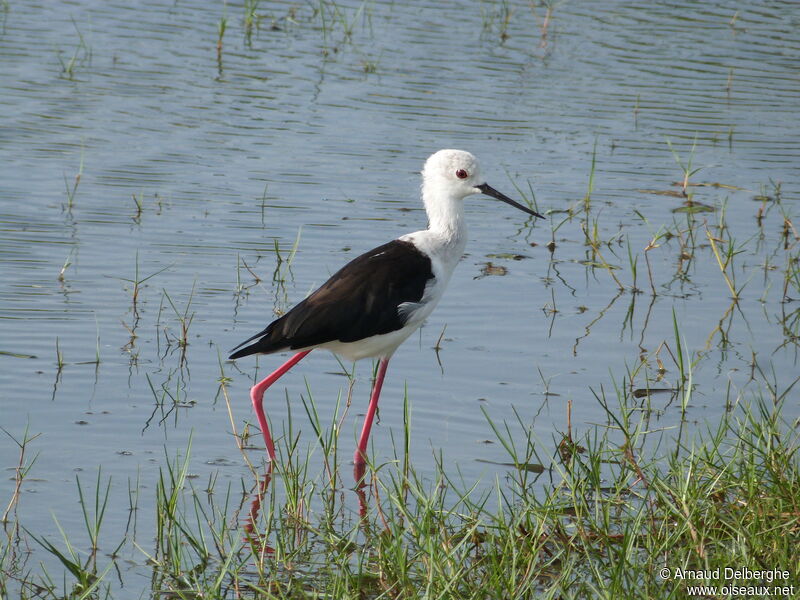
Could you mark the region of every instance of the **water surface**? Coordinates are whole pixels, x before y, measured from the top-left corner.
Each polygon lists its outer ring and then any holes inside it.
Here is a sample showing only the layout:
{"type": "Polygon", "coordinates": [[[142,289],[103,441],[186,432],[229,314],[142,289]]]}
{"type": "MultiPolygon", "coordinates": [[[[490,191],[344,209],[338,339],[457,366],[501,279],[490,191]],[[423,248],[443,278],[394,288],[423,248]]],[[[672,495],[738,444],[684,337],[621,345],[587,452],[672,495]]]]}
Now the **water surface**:
{"type": "MultiPolygon", "coordinates": [[[[140,488],[139,514],[148,516],[157,469],[192,439],[193,475],[237,483],[250,475],[233,438],[219,378],[226,376],[236,430],[252,421],[247,388],[283,357],[224,362],[229,349],[311,291],[350,258],[392,238],[425,226],[417,174],[427,155],[442,147],[462,147],[480,156],[489,183],[512,196],[534,196],[549,222],[530,224],[521,213],[487,198],[468,199],[469,245],[447,293],[427,325],[398,351],[390,366],[372,445],[376,461],[391,459],[402,432],[405,389],[411,405],[412,458],[420,474],[431,474],[439,451],[470,481],[502,479],[508,459],[483,414],[519,430],[514,409],[549,454],[566,429],[568,400],[574,430],[585,432],[608,420],[594,393],[621,385],[641,356],[650,356],[648,373],[663,342],[675,351],[674,313],[685,350],[696,358],[691,421],[714,423],[731,397],[745,399],[760,389],[752,382],[753,358],[783,389],[797,374],[797,290],[783,284],[797,231],[783,238],[785,220],[795,218],[800,167],[800,47],[796,34],[800,16],[794,4],[578,2],[557,3],[543,34],[544,8],[526,3],[343,2],[323,8],[307,3],[261,3],[261,28],[245,36],[240,3],[11,3],[2,17],[0,87],[0,264],[0,388],[3,400],[3,503],[11,496],[18,449],[12,438],[39,434],[27,450],[38,457],[18,503],[19,520],[42,535],[58,537],[52,514],[68,532],[82,532],[74,475],[91,482],[99,469],[113,480],[107,539],[120,539],[128,521],[128,487],[140,488]],[[658,232],[687,228],[677,181],[684,177],[673,153],[696,170],[692,194],[714,211],[693,216],[713,228],[722,220],[741,249],[734,266],[738,284],[747,283],[735,308],[707,240],[683,272],[680,239],[664,239],[649,253],[656,295],[651,293],[643,251],[658,232]],[[597,230],[603,256],[623,285],[623,291],[587,247],[582,222],[597,230]],[[589,217],[580,215],[595,157],[589,217]],[[218,24],[225,16],[228,26],[217,59],[218,24]],[[181,317],[190,318],[186,348],[181,345],[181,317]],[[635,292],[629,252],[638,258],[635,292]]],[[[298,398],[309,390],[329,423],[337,397],[347,394],[348,382],[333,356],[315,352],[282,381],[304,448],[316,442],[298,398]]],[[[344,423],[341,450],[349,457],[369,394],[370,363],[357,364],[352,407],[344,423]]],[[[675,397],[656,395],[658,427],[672,427],[681,420],[675,397]]],[[[283,391],[268,399],[268,414],[279,431],[288,418],[283,391]]],[[[674,384],[677,372],[664,348],[664,388],[674,384]]],[[[141,516],[137,536],[147,541],[153,520],[141,516]]],[[[790,416],[800,416],[796,393],[786,401],[790,416]]],[[[132,574],[145,559],[129,547],[132,574]]]]}

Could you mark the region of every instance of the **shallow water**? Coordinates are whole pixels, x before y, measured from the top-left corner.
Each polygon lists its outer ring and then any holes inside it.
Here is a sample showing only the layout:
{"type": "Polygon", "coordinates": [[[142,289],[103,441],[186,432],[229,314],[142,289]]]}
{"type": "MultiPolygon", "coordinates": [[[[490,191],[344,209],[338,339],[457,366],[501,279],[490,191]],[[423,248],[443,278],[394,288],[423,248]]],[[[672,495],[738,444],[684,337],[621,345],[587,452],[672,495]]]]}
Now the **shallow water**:
{"type": "MultiPolygon", "coordinates": [[[[795,4],[574,2],[557,4],[543,36],[544,8],[513,1],[507,28],[499,1],[429,8],[427,4],[342,1],[324,23],[312,4],[276,2],[261,6],[261,29],[245,38],[240,4],[151,3],[135,9],[125,2],[11,3],[2,17],[0,87],[0,264],[0,385],[4,406],[0,455],[9,475],[0,485],[2,505],[12,492],[18,449],[12,438],[40,434],[27,449],[37,457],[17,509],[27,528],[57,538],[51,511],[67,531],[81,531],[74,474],[93,480],[99,467],[116,482],[106,525],[112,532],[125,529],[128,481],[150,490],[164,457],[185,449],[191,435],[194,475],[235,481],[248,477],[219,387],[222,360],[237,430],[254,421],[247,396],[256,360],[224,363],[227,351],[325,280],[346,261],[391,238],[424,226],[417,173],[428,154],[442,147],[462,147],[480,156],[489,183],[513,197],[534,190],[539,211],[550,211],[549,221],[530,226],[521,213],[485,198],[470,198],[468,253],[430,322],[398,351],[390,366],[372,442],[376,460],[389,459],[402,432],[404,388],[411,403],[412,459],[421,474],[432,473],[439,450],[469,481],[503,476],[508,459],[480,408],[495,421],[515,423],[514,408],[549,452],[567,426],[567,401],[572,400],[572,428],[585,432],[608,419],[592,393],[621,383],[641,353],[654,353],[664,341],[675,350],[674,310],[685,350],[697,357],[690,420],[713,423],[725,408],[728,386],[744,399],[751,393],[752,357],[785,389],[797,375],[796,289],[784,300],[783,275],[796,231],[782,248],[783,218],[797,211],[800,147],[799,13],[795,4]],[[683,178],[667,140],[685,163],[692,155],[692,182],[723,185],[692,188],[696,200],[718,210],[694,215],[714,228],[723,214],[731,235],[744,249],[734,264],[738,284],[748,281],[736,309],[707,242],[679,279],[679,240],[662,240],[649,254],[657,295],[651,296],[643,250],[658,230],[685,225],[675,182],[683,178]],[[606,269],[591,266],[579,215],[550,232],[587,193],[596,146],[590,225],[597,224],[604,257],[627,289],[621,293],[606,269]],[[639,295],[632,293],[628,243],[637,262],[639,295]],[[228,16],[220,62],[216,50],[218,22],[228,16]],[[183,353],[179,314],[192,317],[183,353]],[[481,276],[487,262],[506,268],[505,274],[481,276]],[[275,243],[285,260],[298,242],[290,267],[276,258],[275,243]],[[136,272],[143,283],[132,301],[136,272]],[[446,325],[438,358],[433,348],[446,325]]],[[[333,356],[314,353],[283,380],[304,447],[316,443],[298,399],[310,387],[325,422],[348,384],[333,356]]],[[[340,446],[349,457],[369,392],[369,362],[361,362],[340,446]]],[[[673,397],[653,396],[664,428],[681,419],[673,397]]],[[[288,415],[281,392],[269,400],[268,413],[279,432],[288,415]]],[[[258,375],[275,367],[281,357],[261,357],[258,375]]],[[[664,349],[665,388],[677,375],[664,349]]],[[[787,414],[799,416],[797,393],[787,398],[787,414]]]]}

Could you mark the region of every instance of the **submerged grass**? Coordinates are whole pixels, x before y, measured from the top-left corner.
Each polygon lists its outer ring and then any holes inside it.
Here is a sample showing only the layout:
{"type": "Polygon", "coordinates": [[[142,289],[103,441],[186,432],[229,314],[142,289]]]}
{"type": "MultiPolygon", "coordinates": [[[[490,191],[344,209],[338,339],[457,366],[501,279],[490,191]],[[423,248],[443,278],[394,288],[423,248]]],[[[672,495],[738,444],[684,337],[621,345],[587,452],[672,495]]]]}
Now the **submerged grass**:
{"type": "MultiPolygon", "coordinates": [[[[691,582],[674,578],[677,569],[712,570],[727,567],[781,571],[769,586],[800,585],[796,546],[800,530],[800,466],[796,426],[784,420],[783,405],[790,389],[745,400],[729,397],[730,410],[720,422],[690,439],[675,430],[653,429],[649,395],[633,394],[624,382],[609,399],[602,391],[594,395],[607,414],[607,424],[575,433],[570,423],[562,439],[540,442],[523,419],[506,425],[489,422],[515,468],[490,484],[459,480],[440,455],[433,473],[423,477],[412,465],[407,435],[393,461],[372,466],[368,486],[354,490],[338,456],[336,418],[330,431],[323,430],[309,393],[305,410],[313,422],[319,446],[301,452],[290,419],[271,480],[224,487],[212,476],[204,489],[196,489],[190,474],[190,447],[161,467],[154,498],[155,538],[105,548],[99,538],[111,481],[104,485],[98,472],[95,494],[87,496],[78,482],[78,503],[82,508],[89,542],[84,549],[65,535],[59,544],[25,531],[13,512],[0,551],[0,592],[26,598],[113,597],[115,583],[108,578],[122,545],[134,545],[139,556],[137,570],[149,570],[149,597],[196,598],[648,598],[684,598],[691,582]],[[62,578],[27,569],[15,560],[27,538],[39,543],[66,569],[62,578]],[[542,462],[541,469],[526,468],[542,462]]],[[[742,577],[725,581],[705,580],[708,585],[755,585],[763,582],[742,577]]]]}

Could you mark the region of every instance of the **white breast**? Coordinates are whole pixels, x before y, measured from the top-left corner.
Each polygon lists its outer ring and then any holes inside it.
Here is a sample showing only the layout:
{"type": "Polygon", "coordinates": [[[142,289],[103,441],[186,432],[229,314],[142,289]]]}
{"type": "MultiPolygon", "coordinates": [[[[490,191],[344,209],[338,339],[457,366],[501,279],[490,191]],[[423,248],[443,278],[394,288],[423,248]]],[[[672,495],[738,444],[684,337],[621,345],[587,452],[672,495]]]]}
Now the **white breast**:
{"type": "Polygon", "coordinates": [[[415,325],[417,328],[431,314],[441,298],[449,282],[455,267],[463,254],[466,243],[466,235],[448,236],[429,230],[422,230],[399,237],[400,240],[412,242],[418,249],[430,258],[433,277],[426,286],[420,302],[400,304],[399,311],[407,320],[407,326],[415,325]]]}

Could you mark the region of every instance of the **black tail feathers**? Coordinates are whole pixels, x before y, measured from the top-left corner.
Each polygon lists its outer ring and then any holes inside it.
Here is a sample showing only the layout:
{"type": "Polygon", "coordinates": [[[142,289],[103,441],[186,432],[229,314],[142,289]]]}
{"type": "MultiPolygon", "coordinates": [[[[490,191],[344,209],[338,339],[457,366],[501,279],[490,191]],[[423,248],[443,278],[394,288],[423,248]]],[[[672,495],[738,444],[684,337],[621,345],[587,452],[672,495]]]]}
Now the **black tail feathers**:
{"type": "Polygon", "coordinates": [[[271,328],[267,328],[252,336],[233,348],[228,358],[232,360],[258,353],[270,353],[282,349],[275,346],[270,337],[271,328]],[[246,346],[249,342],[258,339],[255,343],[246,346]]]}
{"type": "Polygon", "coordinates": [[[258,348],[257,350],[258,343],[247,346],[235,351],[232,351],[228,358],[229,360],[233,360],[254,354],[259,352],[258,348]]]}

